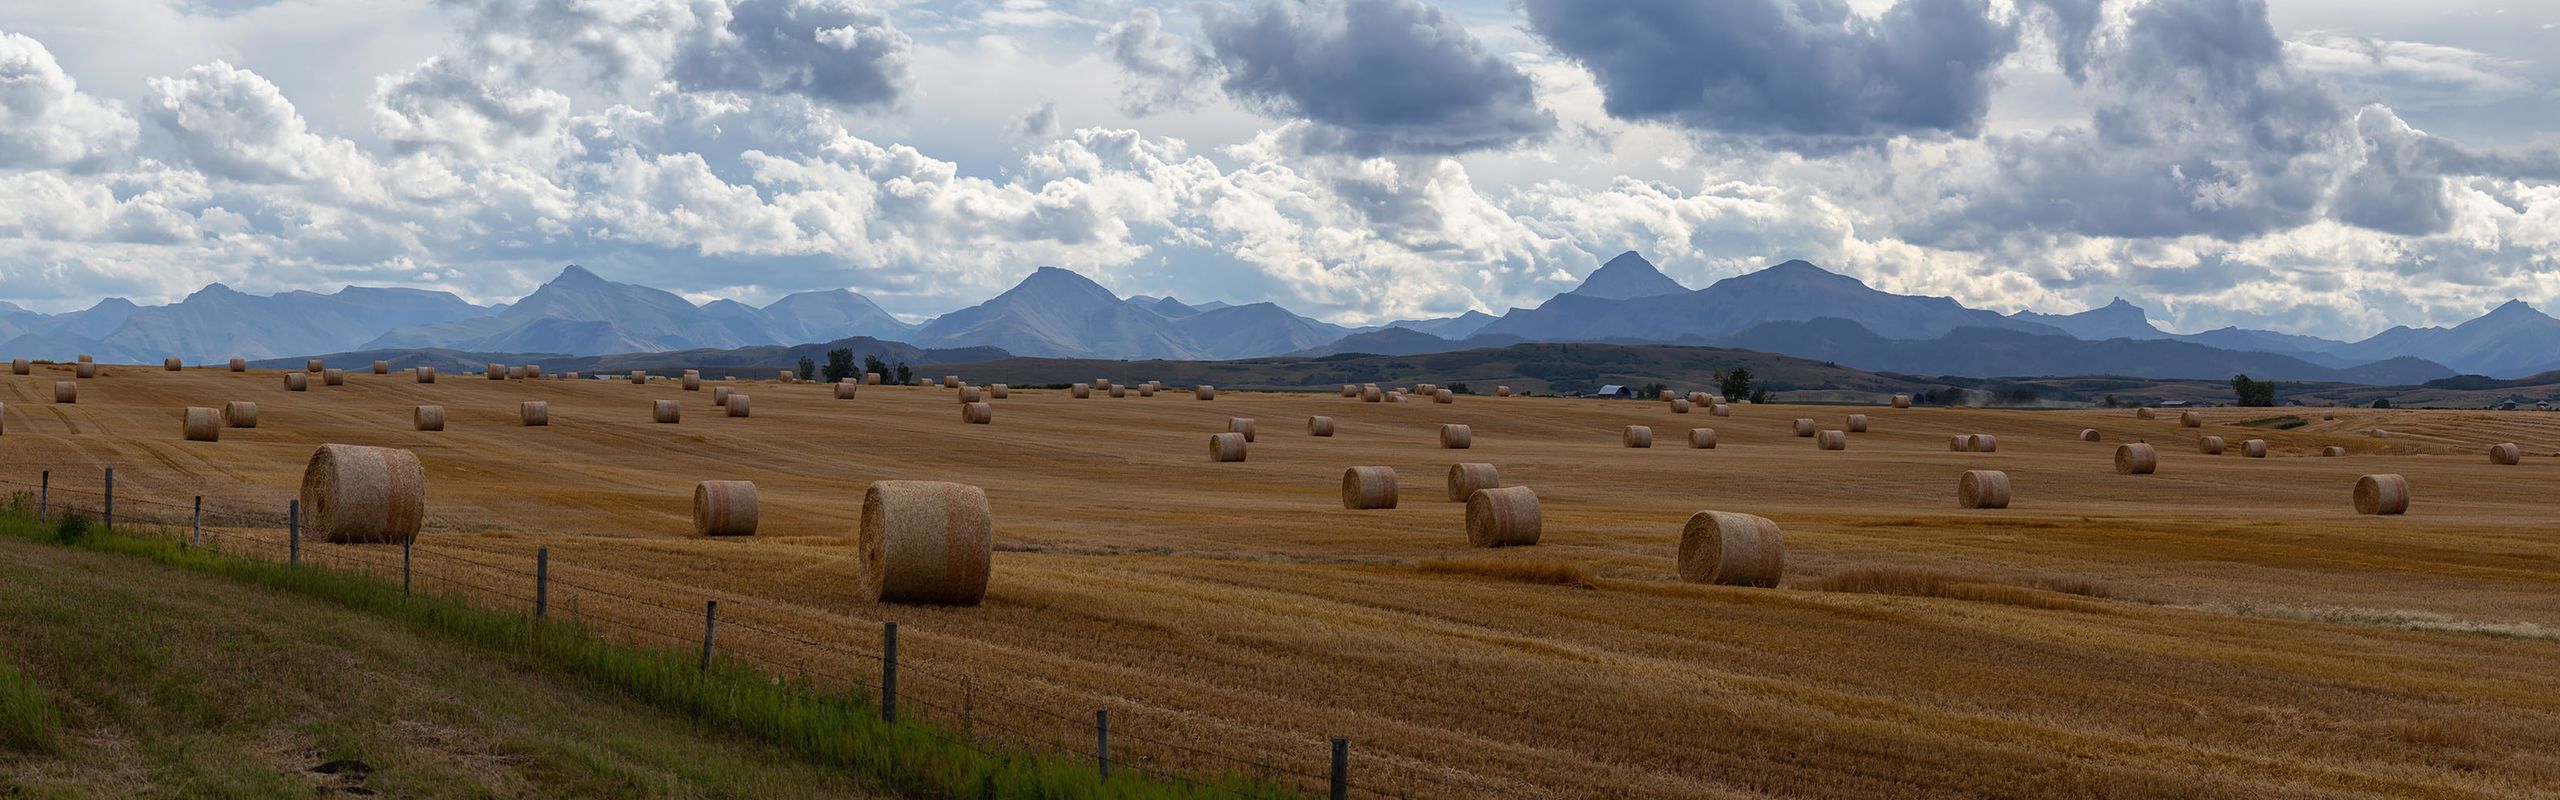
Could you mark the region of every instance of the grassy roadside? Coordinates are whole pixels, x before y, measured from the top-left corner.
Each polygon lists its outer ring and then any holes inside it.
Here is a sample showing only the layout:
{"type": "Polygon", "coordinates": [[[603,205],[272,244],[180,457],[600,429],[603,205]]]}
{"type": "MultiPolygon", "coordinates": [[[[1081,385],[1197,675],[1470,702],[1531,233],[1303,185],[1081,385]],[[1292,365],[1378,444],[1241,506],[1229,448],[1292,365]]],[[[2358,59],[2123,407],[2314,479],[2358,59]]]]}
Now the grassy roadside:
{"type": "MultiPolygon", "coordinates": [[[[868,698],[824,694],[723,661],[705,673],[690,656],[612,643],[560,623],[535,624],[451,598],[403,596],[397,586],[363,576],[223,556],[145,534],[90,532],[74,548],[56,545],[57,529],[20,514],[0,517],[0,719],[0,794],[256,796],[309,792],[310,768],[332,761],[361,761],[369,770],[356,786],[427,796],[825,796],[1174,798],[1207,794],[1123,773],[1106,782],[1082,760],[978,749],[924,725],[882,723],[868,698]],[[485,741],[482,731],[513,746],[470,748],[471,758],[418,742],[485,741]]],[[[1288,793],[1235,781],[1219,786],[1217,796],[1279,797],[1288,793]]]]}

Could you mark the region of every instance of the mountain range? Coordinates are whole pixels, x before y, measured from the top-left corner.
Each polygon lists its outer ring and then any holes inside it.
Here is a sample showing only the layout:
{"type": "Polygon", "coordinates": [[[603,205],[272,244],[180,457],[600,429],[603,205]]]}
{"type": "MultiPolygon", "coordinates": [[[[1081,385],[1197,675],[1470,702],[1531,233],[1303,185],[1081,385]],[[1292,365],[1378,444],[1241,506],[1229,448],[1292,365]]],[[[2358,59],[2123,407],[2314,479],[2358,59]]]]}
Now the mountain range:
{"type": "Polygon", "coordinates": [[[2122,299],[2077,314],[1999,313],[1966,307],[1952,298],[1893,294],[1797,259],[1690,290],[1632,251],[1608,260],[1576,287],[1534,307],[1352,328],[1306,317],[1271,303],[1186,303],[1173,297],[1121,296],[1075,271],[1043,266],[995,298],[912,325],[848,290],[802,292],[760,307],[725,299],[698,305],[668,291],[609,280],[575,265],[516,302],[482,308],[445,292],[353,287],[331,294],[248,295],[215,283],[175,304],[144,307],[113,297],[81,311],[46,316],[0,302],[0,354],[61,359],[83,352],[111,362],[147,363],[169,355],[200,363],[240,356],[256,360],[363,351],[541,354],[580,357],[792,346],[860,338],[935,350],[1057,359],[1228,360],[1272,356],[1409,355],[1540,342],[1702,345],[1753,349],[1836,362],[1861,369],[1919,374],[2001,376],[2108,374],[2154,378],[2221,378],[2237,372],[2278,380],[2417,383],[2465,372],[2503,378],[2560,368],[2560,321],[2516,301],[2453,328],[2394,328],[2356,343],[2240,327],[2177,335],[2160,330],[2141,307],[2122,299]]]}

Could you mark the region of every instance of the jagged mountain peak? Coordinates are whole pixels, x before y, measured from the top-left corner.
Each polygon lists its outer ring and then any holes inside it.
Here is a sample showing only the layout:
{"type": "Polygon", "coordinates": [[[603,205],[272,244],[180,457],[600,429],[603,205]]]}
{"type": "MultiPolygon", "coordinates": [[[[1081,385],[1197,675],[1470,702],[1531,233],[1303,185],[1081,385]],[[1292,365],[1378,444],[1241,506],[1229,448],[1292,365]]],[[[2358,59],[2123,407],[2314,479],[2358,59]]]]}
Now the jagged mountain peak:
{"type": "Polygon", "coordinates": [[[1585,278],[1570,294],[1614,300],[1684,293],[1689,289],[1660,272],[1654,265],[1634,251],[1627,251],[1609,260],[1585,278]]]}

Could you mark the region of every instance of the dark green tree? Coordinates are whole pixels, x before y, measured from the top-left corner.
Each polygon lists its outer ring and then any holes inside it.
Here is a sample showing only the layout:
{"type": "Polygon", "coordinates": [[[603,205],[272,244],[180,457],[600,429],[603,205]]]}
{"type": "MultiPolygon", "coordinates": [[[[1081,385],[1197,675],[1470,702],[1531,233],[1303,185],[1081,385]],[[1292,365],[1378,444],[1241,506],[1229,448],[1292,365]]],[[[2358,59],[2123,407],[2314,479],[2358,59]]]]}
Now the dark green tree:
{"type": "Polygon", "coordinates": [[[852,352],[845,348],[835,348],[826,353],[827,362],[822,373],[823,381],[830,384],[838,383],[854,376],[855,363],[852,352]]]}
{"type": "Polygon", "coordinates": [[[910,368],[902,362],[894,366],[894,384],[899,385],[907,385],[913,383],[913,374],[910,368]]]}
{"type": "Polygon", "coordinates": [[[810,358],[803,356],[798,361],[795,377],[802,380],[813,379],[817,374],[817,367],[810,358]]]}
{"type": "Polygon", "coordinates": [[[1716,375],[1719,392],[1727,401],[1739,401],[1753,396],[1752,388],[1753,374],[1746,368],[1739,367],[1716,375]]]}
{"type": "Polygon", "coordinates": [[[864,356],[863,369],[865,373],[876,373],[881,375],[885,378],[891,374],[889,366],[877,356],[864,356]]]}
{"type": "Polygon", "coordinates": [[[1657,382],[1644,385],[1636,394],[1637,399],[1652,401],[1658,398],[1665,389],[1669,388],[1664,384],[1657,382]]]}
{"type": "Polygon", "coordinates": [[[2273,407],[2276,403],[2276,384],[2272,381],[2255,381],[2245,374],[2238,374],[2233,377],[2231,384],[2238,405],[2244,407],[2273,407]]]}

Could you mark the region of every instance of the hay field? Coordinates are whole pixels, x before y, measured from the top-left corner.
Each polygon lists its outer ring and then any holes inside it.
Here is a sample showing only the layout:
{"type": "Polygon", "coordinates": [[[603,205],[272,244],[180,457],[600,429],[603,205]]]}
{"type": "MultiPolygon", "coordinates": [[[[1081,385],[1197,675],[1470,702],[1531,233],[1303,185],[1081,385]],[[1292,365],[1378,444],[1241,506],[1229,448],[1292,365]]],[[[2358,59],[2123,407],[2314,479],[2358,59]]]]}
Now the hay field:
{"type": "MultiPolygon", "coordinates": [[[[677,613],[712,597],[764,631],[722,640],[815,675],[873,676],[867,662],[826,664],[797,638],[875,648],[881,620],[897,620],[919,710],[1082,748],[1093,709],[1108,708],[1123,756],[1194,770],[1267,762],[1278,779],[1323,771],[1328,735],[1352,740],[1355,795],[1450,797],[2560,797],[2560,414],[2416,411],[2207,409],[2201,430],[2121,412],[1739,406],[1725,419],[1651,402],[1462,397],[1454,404],[1369,404],[1333,395],[1221,392],[1209,403],[1176,386],[1147,399],[1014,388],[988,425],[966,425],[950,390],[874,387],[841,402],[824,386],[745,381],[755,416],[734,419],[677,385],[348,375],[345,386],[287,392],[277,374],[111,367],[68,407],[47,402],[69,367],[40,366],[33,377],[0,376],[0,479],[23,484],[50,467],[59,492],[95,486],[96,467],[116,466],[120,515],[142,498],[281,511],[314,445],[332,442],[412,448],[428,465],[428,551],[528,569],[534,547],[549,546],[554,577],[613,592],[554,588],[554,612],[681,647],[701,626],[677,613]],[[867,482],[894,477],[982,485],[994,506],[997,555],[983,608],[883,607],[860,600],[849,539],[867,482]],[[1784,526],[1789,573],[1777,590],[1689,585],[1671,580],[1680,525],[1702,508],[1760,514],[1784,526]],[[1545,507],[1541,544],[1492,552],[1467,548],[1462,505],[1442,499],[1444,471],[1455,461],[1496,463],[1504,484],[1533,486],[1545,507]],[[692,486],[705,479],[753,480],[762,496],[760,535],[714,541],[690,536],[692,486]],[[1396,510],[1342,510],[1339,477],[1351,465],[1394,466],[1403,484],[1396,510]],[[2416,498],[2406,517],[2356,517],[2348,495],[2357,475],[2404,473],[2416,498]],[[223,430],[220,443],[181,441],[182,408],[257,400],[259,428],[223,430]],[[1955,483],[1965,469],[2006,470],[2016,497],[2006,510],[1958,510],[1955,483]],[[1248,462],[1210,464],[1206,442],[1235,416],[1259,421],[1248,462]],[[1836,429],[1847,413],[1867,413],[1872,428],[1831,453],[1789,430],[1799,416],[1836,429]],[[2158,475],[2115,475],[2113,447],[2140,438],[2160,448],[2158,475]],[[444,405],[447,431],[411,431],[411,407],[444,405]],[[1948,453],[1959,433],[1997,434],[1998,453],[1948,453]],[[1441,423],[1472,426],[1471,450],[1438,449],[1441,423]],[[549,401],[548,427],[517,425],[520,400],[549,401]],[[2486,446],[2523,444],[2523,466],[2491,466],[2486,446]],[[2235,425],[2289,412],[2309,421],[2289,431],[2235,425]],[[656,399],[683,401],[681,425],[650,422],[656,399]],[[1619,446],[1629,424],[1655,428],[1652,449],[1619,446]],[[1716,428],[1718,449],[1685,448],[1690,427],[1716,428]],[[2198,435],[2225,436],[2229,455],[2197,455],[2198,435]],[[1335,419],[1333,438],[1304,435],[1309,414],[1335,419]],[[2239,457],[2246,438],[2269,440],[2269,459],[2239,457]],[[996,695],[1062,713],[1054,719],[991,699],[996,695]]],[[[377,549],[312,546],[308,558],[383,557],[377,549]]]]}

